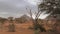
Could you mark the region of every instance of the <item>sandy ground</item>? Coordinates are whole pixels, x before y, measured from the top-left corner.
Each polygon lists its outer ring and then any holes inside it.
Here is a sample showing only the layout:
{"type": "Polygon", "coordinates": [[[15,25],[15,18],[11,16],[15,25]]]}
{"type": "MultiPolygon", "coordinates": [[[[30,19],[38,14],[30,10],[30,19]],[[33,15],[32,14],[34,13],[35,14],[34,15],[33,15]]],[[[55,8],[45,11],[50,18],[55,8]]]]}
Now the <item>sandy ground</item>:
{"type": "MultiPolygon", "coordinates": [[[[35,34],[32,32],[0,32],[0,34],[35,34]]],[[[50,32],[40,32],[40,34],[60,34],[60,33],[50,32]]]]}
{"type": "Polygon", "coordinates": [[[22,30],[14,32],[0,32],[0,34],[34,34],[34,32],[30,30],[26,29],[24,30],[22,30]]]}
{"type": "MultiPolygon", "coordinates": [[[[15,27],[16,27],[15,29],[16,29],[16,32],[7,32],[8,31],[8,27],[7,26],[8,26],[8,23],[6,23],[5,25],[3,25],[4,26],[3,29],[4,29],[3,31],[0,30],[0,34],[34,34],[34,31],[33,30],[27,29],[29,26],[32,26],[32,24],[31,23],[24,23],[24,24],[15,24],[15,27]],[[4,31],[4,30],[6,30],[4,31]]],[[[40,32],[39,34],[60,34],[60,33],[57,33],[57,32],[40,32]]]]}

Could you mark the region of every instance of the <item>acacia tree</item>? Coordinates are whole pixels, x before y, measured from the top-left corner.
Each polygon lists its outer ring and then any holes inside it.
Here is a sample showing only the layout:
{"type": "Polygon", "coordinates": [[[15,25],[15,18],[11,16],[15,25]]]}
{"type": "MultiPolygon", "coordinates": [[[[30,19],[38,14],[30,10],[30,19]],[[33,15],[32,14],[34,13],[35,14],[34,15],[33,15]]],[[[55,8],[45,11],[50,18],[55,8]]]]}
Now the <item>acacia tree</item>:
{"type": "Polygon", "coordinates": [[[57,14],[60,14],[60,0],[42,0],[44,1],[40,4],[39,5],[40,10],[42,11],[46,11],[47,14],[51,13],[50,17],[52,15],[55,19],[57,16],[57,14]]]}
{"type": "MultiPolygon", "coordinates": [[[[33,18],[32,14],[33,14],[31,10],[31,8],[29,12],[29,13],[33,22],[33,23],[35,27],[33,28],[38,29],[38,28],[42,31],[47,31],[40,25],[39,24],[37,21],[40,15],[44,12],[46,12],[46,14],[50,14],[54,16],[54,18],[56,18],[56,14],[60,14],[60,0],[42,0],[42,1],[38,6],[38,11],[37,11],[35,16],[35,20],[33,20],[33,18]],[[36,26],[37,26],[37,27],[36,28],[36,26]]],[[[27,9],[27,8],[26,7],[26,9],[27,9]]]]}
{"type": "MultiPolygon", "coordinates": [[[[29,10],[29,14],[33,23],[34,27],[33,25],[34,29],[34,30],[38,30],[38,28],[41,32],[46,31],[44,27],[38,23],[38,20],[39,16],[44,12],[40,10],[39,6],[38,5],[38,10],[39,11],[35,12],[35,19],[33,19],[33,12],[32,12],[30,8],[29,10]]],[[[41,18],[40,21],[41,22],[42,22],[41,18]]],[[[26,10],[28,9],[27,7],[26,10]]],[[[27,12],[28,12],[28,11],[27,10],[27,12]]]]}
{"type": "Polygon", "coordinates": [[[40,7],[41,11],[46,11],[47,13],[51,13],[51,15],[53,15],[60,14],[60,0],[42,0],[44,1],[40,4],[39,5],[39,9],[40,7]]]}

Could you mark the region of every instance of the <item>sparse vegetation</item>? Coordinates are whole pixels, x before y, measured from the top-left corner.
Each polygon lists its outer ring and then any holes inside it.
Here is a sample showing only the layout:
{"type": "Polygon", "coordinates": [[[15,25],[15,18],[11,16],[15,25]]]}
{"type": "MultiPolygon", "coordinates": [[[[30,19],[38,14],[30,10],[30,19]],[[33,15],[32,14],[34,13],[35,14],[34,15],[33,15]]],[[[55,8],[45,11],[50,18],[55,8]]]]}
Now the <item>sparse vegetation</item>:
{"type": "Polygon", "coordinates": [[[9,24],[8,28],[9,30],[7,31],[11,32],[15,32],[15,26],[13,22],[13,17],[9,17],[9,24]]]}
{"type": "Polygon", "coordinates": [[[9,27],[9,32],[15,32],[15,26],[12,22],[10,25],[9,23],[8,29],[9,27]]]}
{"type": "Polygon", "coordinates": [[[24,15],[19,18],[17,18],[15,19],[16,23],[24,23],[30,19],[29,16],[25,15],[24,15]]]}
{"type": "MultiPolygon", "coordinates": [[[[15,22],[16,23],[22,23],[22,24],[30,20],[32,21],[33,25],[33,27],[28,27],[28,29],[34,29],[36,31],[40,30],[38,31],[41,32],[39,31],[43,32],[47,32],[45,31],[52,32],[56,31],[57,26],[58,26],[57,22],[59,22],[60,20],[57,21],[56,17],[57,19],[57,14],[60,14],[60,9],[59,11],[60,7],[59,9],[60,5],[60,0],[56,1],[58,0],[43,0],[42,3],[41,3],[36,7],[38,7],[38,11],[34,13],[37,13],[35,15],[35,19],[33,19],[33,14],[31,9],[29,9],[29,13],[30,17],[26,15],[24,15],[18,18],[13,19],[13,17],[8,17],[8,19],[2,18],[0,18],[0,24],[2,29],[2,26],[6,20],[10,23],[9,24],[8,28],[10,32],[15,32],[15,26],[13,22],[14,20],[15,22]],[[50,14],[51,12],[51,14],[46,21],[46,24],[44,20],[45,19],[39,19],[39,17],[43,12],[47,12],[44,14],[50,14]],[[53,21],[49,19],[51,16],[55,19],[56,23],[52,23],[54,22],[53,21]],[[49,28],[49,26],[51,28],[50,30],[49,28]],[[45,25],[46,27],[44,27],[45,25]],[[49,29],[45,29],[47,28],[49,29]]],[[[27,7],[26,10],[28,9],[27,7]]]]}

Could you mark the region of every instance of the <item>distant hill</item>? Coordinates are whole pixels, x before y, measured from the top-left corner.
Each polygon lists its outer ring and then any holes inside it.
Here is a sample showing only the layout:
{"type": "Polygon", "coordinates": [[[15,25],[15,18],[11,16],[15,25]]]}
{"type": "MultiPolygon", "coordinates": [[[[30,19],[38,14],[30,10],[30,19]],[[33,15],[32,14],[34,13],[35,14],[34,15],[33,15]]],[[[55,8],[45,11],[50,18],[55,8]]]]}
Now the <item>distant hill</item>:
{"type": "Polygon", "coordinates": [[[26,15],[22,15],[21,17],[17,18],[14,19],[19,23],[23,23],[30,20],[30,17],[26,15]]]}

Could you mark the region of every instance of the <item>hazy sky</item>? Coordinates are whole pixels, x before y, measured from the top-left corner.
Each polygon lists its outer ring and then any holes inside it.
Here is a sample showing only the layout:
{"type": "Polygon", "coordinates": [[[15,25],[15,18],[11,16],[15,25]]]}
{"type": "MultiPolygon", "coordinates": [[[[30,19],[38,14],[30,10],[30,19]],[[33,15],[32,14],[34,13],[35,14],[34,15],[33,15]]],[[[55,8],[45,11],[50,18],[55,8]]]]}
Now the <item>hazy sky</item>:
{"type": "MultiPolygon", "coordinates": [[[[26,8],[28,8],[28,11],[29,11],[29,9],[32,9],[32,13],[34,13],[35,11],[37,11],[37,2],[39,2],[38,0],[0,0],[0,17],[4,17],[5,18],[11,16],[11,17],[20,17],[20,16],[28,13],[27,11],[26,8]]],[[[44,15],[43,14],[40,16],[41,19],[43,19],[45,18],[48,16],[47,14],[46,15],[44,15]]],[[[33,18],[35,18],[35,16],[33,15],[33,18]]],[[[41,1],[40,2],[41,2],[41,1]]]]}
{"type": "Polygon", "coordinates": [[[27,13],[26,8],[28,7],[32,9],[32,11],[35,11],[36,9],[36,0],[0,0],[0,17],[10,17],[8,16],[18,17],[22,15],[22,14],[26,14],[27,13]]]}

